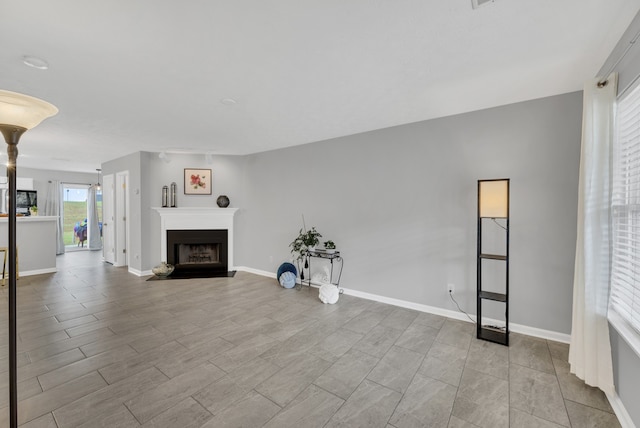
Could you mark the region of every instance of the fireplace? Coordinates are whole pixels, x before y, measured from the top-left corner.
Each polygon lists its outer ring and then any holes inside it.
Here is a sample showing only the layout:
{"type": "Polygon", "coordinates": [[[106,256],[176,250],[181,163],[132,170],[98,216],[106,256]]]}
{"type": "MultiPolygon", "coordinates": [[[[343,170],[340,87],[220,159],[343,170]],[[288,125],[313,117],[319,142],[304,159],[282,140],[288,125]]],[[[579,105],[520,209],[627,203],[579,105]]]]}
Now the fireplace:
{"type": "MultiPolygon", "coordinates": [[[[185,241],[179,243],[184,245],[217,244],[216,250],[204,248],[196,251],[195,255],[205,266],[190,266],[188,259],[186,265],[180,267],[179,271],[188,272],[195,272],[200,275],[191,275],[194,276],[223,276],[226,272],[230,277],[234,271],[234,217],[239,208],[187,207],[177,207],[175,208],[153,208],[159,214],[160,220],[159,238],[160,240],[158,262],[163,261],[173,264],[182,264],[176,261],[175,257],[176,251],[175,242],[169,243],[168,236],[170,232],[187,233],[185,241]],[[202,232],[226,231],[226,244],[213,240],[200,240],[202,232]],[[217,251],[218,262],[215,262],[215,253],[201,257],[201,252],[217,251]],[[208,257],[212,259],[212,266],[206,266],[209,262],[208,257]],[[194,236],[188,233],[196,231],[194,236]],[[209,272],[209,275],[204,275],[203,272],[209,272]],[[220,271],[220,275],[215,274],[220,271]]],[[[172,277],[181,272],[173,272],[172,277]]],[[[179,246],[176,252],[181,253],[179,246]]]]}
{"type": "Polygon", "coordinates": [[[171,277],[200,277],[217,276],[228,272],[228,231],[220,229],[208,229],[206,230],[166,230],[167,244],[166,248],[167,262],[175,266],[175,270],[171,277]]]}

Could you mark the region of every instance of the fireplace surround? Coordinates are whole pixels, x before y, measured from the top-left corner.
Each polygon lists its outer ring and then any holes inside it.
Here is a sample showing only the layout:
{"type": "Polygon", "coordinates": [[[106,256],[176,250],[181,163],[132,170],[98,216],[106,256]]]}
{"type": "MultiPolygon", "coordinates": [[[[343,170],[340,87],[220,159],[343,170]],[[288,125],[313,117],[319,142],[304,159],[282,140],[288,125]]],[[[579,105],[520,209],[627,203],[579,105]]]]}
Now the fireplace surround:
{"type": "Polygon", "coordinates": [[[185,264],[181,267],[177,266],[172,277],[182,269],[189,269],[197,271],[204,269],[212,269],[218,272],[231,271],[234,267],[233,257],[234,239],[234,217],[238,209],[234,208],[153,208],[160,216],[160,260],[173,264],[169,258],[175,258],[176,248],[179,257],[187,257],[181,262],[178,258],[178,264],[185,264]],[[177,232],[183,232],[185,242],[177,243],[169,239],[169,231],[173,235],[177,232]],[[218,239],[226,231],[226,243],[218,239]],[[191,256],[182,254],[188,252],[192,252],[191,256]],[[220,260],[226,258],[226,263],[220,260]],[[212,236],[214,240],[210,240],[212,236]]]}

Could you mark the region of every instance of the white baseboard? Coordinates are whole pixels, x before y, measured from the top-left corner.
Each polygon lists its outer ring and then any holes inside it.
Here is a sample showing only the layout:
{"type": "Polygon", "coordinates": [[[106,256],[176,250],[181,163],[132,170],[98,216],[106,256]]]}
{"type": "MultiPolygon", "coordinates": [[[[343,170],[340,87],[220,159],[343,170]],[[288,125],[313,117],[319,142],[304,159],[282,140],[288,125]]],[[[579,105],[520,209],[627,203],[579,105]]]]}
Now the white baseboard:
{"type": "Polygon", "coordinates": [[[275,279],[276,278],[276,274],[271,272],[266,271],[252,268],[244,266],[236,266],[232,269],[235,270],[250,273],[275,279]]]}
{"type": "Polygon", "coordinates": [[[620,398],[617,393],[612,395],[612,394],[605,393],[610,404],[619,421],[622,428],[637,428],[630,416],[620,398]]]}
{"type": "Polygon", "coordinates": [[[511,331],[522,334],[558,342],[569,344],[571,338],[570,334],[568,334],[547,330],[541,329],[520,324],[510,323],[510,327],[511,331]]]}
{"type": "Polygon", "coordinates": [[[133,274],[139,277],[153,275],[152,271],[151,270],[145,271],[143,271],[129,267],[128,268],[128,272],[133,274]]]}
{"type": "MultiPolygon", "coordinates": [[[[389,304],[401,307],[429,313],[467,322],[472,322],[466,315],[458,311],[435,307],[408,301],[401,300],[345,288],[344,294],[389,304]]],[[[569,343],[571,335],[523,325],[514,323],[510,323],[510,331],[534,337],[556,341],[564,343],[569,343]]],[[[496,320],[488,318],[484,318],[488,323],[499,325],[504,325],[504,321],[496,320]]],[[[471,314],[469,316],[473,319],[475,324],[475,315],[471,314]]]]}
{"type": "MultiPolygon", "coordinates": [[[[58,268],[54,267],[52,268],[38,269],[34,270],[24,271],[20,271],[19,274],[20,277],[25,276],[30,276],[57,272],[57,269],[58,268]]],[[[7,278],[8,276],[8,271],[6,274],[7,278]]]]}
{"type": "MultiPolygon", "coordinates": [[[[344,294],[388,304],[396,306],[442,316],[466,322],[471,322],[467,316],[461,312],[417,303],[388,297],[346,288],[341,288],[344,290],[344,294]]],[[[566,343],[570,343],[570,335],[566,334],[513,323],[510,323],[510,331],[534,337],[566,343]]],[[[262,270],[255,269],[242,266],[235,269],[272,278],[276,277],[274,273],[262,270]]],[[[485,318],[489,323],[500,325],[501,321],[485,318]]],[[[471,318],[475,320],[475,316],[470,314],[471,318]]]]}
{"type": "MultiPolygon", "coordinates": [[[[271,278],[276,279],[276,274],[271,272],[252,268],[244,266],[237,266],[232,269],[239,271],[241,271],[254,274],[271,278]]],[[[305,279],[305,286],[309,285],[314,288],[319,288],[322,284],[312,281],[308,284],[305,279]]],[[[301,284],[300,278],[296,278],[296,284],[301,284]]]]}
{"type": "Polygon", "coordinates": [[[408,301],[387,297],[365,292],[343,288],[344,294],[388,304],[405,308],[433,314],[468,322],[471,322],[464,314],[459,312],[441,308],[426,305],[408,301]]]}

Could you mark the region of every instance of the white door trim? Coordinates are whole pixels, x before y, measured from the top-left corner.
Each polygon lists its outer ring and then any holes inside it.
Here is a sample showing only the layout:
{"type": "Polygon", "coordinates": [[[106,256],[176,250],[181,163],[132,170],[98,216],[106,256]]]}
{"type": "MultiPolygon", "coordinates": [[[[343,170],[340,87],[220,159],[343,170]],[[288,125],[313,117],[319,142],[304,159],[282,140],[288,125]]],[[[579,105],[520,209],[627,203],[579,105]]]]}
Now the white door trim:
{"type": "Polygon", "coordinates": [[[129,191],[129,171],[120,171],[116,173],[115,186],[115,197],[116,219],[115,223],[116,235],[115,255],[116,259],[115,266],[129,266],[129,252],[128,248],[130,240],[129,229],[130,217],[129,208],[130,204],[129,191]]]}
{"type": "Polygon", "coordinates": [[[116,230],[115,215],[115,178],[113,174],[108,174],[103,176],[103,257],[104,261],[114,265],[116,261],[115,252],[115,234],[116,230]]]}

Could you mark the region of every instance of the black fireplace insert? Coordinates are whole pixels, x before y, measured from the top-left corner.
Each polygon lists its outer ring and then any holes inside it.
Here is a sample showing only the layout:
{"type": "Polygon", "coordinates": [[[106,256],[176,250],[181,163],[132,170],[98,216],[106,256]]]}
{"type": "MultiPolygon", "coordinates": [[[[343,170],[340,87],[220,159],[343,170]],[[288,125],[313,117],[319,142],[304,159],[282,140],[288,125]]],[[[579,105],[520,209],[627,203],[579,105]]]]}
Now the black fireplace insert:
{"type": "Polygon", "coordinates": [[[228,272],[228,230],[212,230],[167,230],[167,262],[175,266],[175,270],[171,276],[184,278],[216,276],[228,272]]]}

